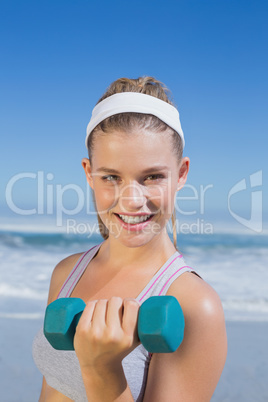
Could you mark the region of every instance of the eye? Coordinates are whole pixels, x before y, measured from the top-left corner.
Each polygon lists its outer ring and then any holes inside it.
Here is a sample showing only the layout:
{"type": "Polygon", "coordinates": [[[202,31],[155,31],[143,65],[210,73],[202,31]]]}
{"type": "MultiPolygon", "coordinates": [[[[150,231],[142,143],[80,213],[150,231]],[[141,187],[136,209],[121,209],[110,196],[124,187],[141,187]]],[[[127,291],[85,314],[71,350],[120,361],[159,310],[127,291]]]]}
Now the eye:
{"type": "Polygon", "coordinates": [[[162,174],[151,174],[153,175],[146,176],[145,181],[158,181],[165,178],[166,177],[162,174]]]}
{"type": "Polygon", "coordinates": [[[119,177],[115,175],[106,175],[102,177],[102,180],[105,182],[115,183],[119,181],[119,177]]]}

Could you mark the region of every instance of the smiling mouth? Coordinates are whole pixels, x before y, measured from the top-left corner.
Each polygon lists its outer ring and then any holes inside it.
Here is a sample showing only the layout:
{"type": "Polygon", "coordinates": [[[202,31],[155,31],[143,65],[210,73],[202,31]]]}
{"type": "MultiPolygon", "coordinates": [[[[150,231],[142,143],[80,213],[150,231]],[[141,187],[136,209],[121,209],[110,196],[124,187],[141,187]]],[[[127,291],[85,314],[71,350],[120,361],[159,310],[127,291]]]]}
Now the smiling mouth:
{"type": "Polygon", "coordinates": [[[134,225],[137,224],[142,223],[146,221],[147,221],[153,217],[153,214],[148,215],[134,216],[127,215],[115,214],[125,223],[134,225]]]}

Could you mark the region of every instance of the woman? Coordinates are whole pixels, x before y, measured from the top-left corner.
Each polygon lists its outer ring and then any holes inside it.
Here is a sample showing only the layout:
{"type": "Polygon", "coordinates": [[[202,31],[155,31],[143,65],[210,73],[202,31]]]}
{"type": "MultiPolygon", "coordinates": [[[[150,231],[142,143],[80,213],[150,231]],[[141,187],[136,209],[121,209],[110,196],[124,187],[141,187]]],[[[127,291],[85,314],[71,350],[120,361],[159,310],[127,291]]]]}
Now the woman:
{"type": "Polygon", "coordinates": [[[70,256],[57,265],[52,275],[48,303],[60,297],[79,297],[87,303],[78,325],[74,339],[75,352],[58,351],[53,349],[44,337],[41,329],[34,342],[33,352],[36,363],[44,377],[40,401],[121,401],[167,402],[174,401],[210,401],[224,366],[227,350],[224,316],[220,300],[216,292],[187,265],[176,248],[176,237],[173,244],[168,235],[166,226],[171,217],[175,229],[174,201],[176,194],[185,184],[189,168],[189,157],[183,157],[184,138],[177,109],[172,104],[168,97],[166,88],[158,81],[149,76],[136,79],[120,79],[112,83],[93,111],[87,130],[86,144],[89,156],[82,161],[88,183],[93,191],[100,229],[104,241],[85,253],[70,256]],[[184,341],[174,353],[149,354],[139,342],[137,335],[137,319],[139,306],[151,295],[173,295],[179,301],[185,316],[185,328],[184,341]]]}

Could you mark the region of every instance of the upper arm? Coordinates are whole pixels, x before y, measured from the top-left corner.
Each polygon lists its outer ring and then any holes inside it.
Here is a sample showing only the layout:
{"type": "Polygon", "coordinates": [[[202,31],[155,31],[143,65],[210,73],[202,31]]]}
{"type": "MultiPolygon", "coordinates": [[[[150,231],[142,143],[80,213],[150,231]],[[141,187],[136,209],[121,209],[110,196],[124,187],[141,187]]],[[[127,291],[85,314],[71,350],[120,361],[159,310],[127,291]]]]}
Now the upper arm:
{"type": "Polygon", "coordinates": [[[206,402],[210,401],[219,379],[225,363],[227,348],[227,344],[224,315],[221,303],[217,294],[210,286],[200,279],[190,274],[183,274],[180,281],[175,281],[167,293],[177,297],[183,309],[185,320],[185,330],[183,342],[178,349],[173,353],[159,354],[154,354],[150,364],[146,389],[144,398],[144,402],[152,401],[157,402],[164,402],[168,400],[172,400],[187,402],[206,402]]]}

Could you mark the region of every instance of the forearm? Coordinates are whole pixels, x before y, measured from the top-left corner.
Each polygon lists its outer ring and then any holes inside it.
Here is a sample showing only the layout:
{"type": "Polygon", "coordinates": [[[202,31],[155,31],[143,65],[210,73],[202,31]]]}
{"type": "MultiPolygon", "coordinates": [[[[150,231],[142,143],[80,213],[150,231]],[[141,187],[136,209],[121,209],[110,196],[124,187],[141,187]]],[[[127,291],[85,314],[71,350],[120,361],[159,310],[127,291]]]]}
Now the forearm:
{"type": "Polygon", "coordinates": [[[97,370],[94,368],[89,368],[82,370],[82,376],[86,391],[88,401],[101,402],[134,402],[131,392],[125,377],[123,369],[121,364],[109,370],[97,370]]]}

